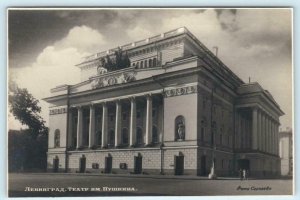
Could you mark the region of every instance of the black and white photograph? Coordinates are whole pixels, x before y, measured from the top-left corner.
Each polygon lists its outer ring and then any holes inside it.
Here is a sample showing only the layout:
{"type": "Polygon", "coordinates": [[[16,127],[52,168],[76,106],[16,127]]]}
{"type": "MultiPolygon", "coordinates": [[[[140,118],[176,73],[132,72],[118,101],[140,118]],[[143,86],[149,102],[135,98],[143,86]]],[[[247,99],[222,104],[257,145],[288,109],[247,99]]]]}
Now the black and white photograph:
{"type": "Polygon", "coordinates": [[[293,8],[267,7],[200,8],[134,7],[107,8],[103,7],[69,8],[58,7],[28,8],[7,8],[8,88],[7,119],[7,145],[7,193],[9,197],[79,197],[136,196],[217,196],[294,195],[293,58],[293,8]]]}

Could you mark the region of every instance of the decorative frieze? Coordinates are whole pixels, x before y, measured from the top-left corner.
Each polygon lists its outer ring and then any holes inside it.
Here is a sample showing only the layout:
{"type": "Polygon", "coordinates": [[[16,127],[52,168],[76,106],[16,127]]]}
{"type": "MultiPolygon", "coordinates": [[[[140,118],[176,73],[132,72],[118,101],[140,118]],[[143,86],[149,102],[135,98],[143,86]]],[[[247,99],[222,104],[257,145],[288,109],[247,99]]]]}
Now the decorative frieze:
{"type": "Polygon", "coordinates": [[[92,81],[92,89],[94,89],[108,86],[118,84],[127,83],[135,80],[136,72],[130,72],[128,73],[122,73],[118,75],[114,76],[105,77],[101,77],[97,78],[92,81]]]}
{"type": "Polygon", "coordinates": [[[67,113],[67,107],[63,107],[65,108],[60,108],[50,109],[50,115],[62,114],[67,113]]]}
{"type": "Polygon", "coordinates": [[[192,86],[187,86],[178,88],[168,89],[164,92],[165,97],[169,97],[185,95],[195,93],[199,92],[198,91],[198,86],[196,85],[192,86]]]}

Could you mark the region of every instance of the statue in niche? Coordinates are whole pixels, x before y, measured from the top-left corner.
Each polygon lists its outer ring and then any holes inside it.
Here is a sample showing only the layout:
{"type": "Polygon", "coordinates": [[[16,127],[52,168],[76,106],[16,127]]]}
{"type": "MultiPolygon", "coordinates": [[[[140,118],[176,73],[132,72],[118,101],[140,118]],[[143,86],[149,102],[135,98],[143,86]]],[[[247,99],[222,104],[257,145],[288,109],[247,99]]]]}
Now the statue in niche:
{"type": "Polygon", "coordinates": [[[185,129],[185,125],[181,122],[177,124],[177,128],[178,126],[177,130],[178,140],[183,140],[184,139],[185,129]]]}
{"type": "Polygon", "coordinates": [[[57,130],[55,130],[54,142],[54,146],[56,147],[60,147],[60,132],[57,128],[57,130]]]}

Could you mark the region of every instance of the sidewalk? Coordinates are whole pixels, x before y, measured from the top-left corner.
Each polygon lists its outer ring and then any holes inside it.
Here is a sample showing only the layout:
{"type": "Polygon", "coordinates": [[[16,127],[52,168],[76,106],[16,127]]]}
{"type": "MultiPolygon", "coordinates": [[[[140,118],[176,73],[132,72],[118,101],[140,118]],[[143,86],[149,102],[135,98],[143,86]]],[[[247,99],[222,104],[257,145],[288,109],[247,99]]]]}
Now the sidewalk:
{"type": "MultiPolygon", "coordinates": [[[[49,172],[51,173],[27,173],[25,174],[40,175],[60,175],[79,176],[95,176],[110,177],[114,177],[133,178],[143,178],[162,179],[174,179],[193,180],[210,180],[207,176],[203,176],[183,175],[176,175],[178,176],[172,175],[156,175],[136,174],[115,174],[95,173],[53,173],[49,172]]],[[[216,177],[218,178],[214,180],[241,180],[237,177],[216,177]]]]}

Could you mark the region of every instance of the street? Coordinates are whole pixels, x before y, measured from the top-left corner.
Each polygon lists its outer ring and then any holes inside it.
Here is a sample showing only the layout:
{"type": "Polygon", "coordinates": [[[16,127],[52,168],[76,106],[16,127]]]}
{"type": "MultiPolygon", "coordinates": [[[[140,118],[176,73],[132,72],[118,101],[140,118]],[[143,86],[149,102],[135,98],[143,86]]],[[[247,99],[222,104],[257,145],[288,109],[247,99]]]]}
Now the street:
{"type": "Polygon", "coordinates": [[[20,174],[9,174],[9,197],[16,197],[59,196],[200,196],[223,195],[291,195],[293,186],[292,180],[280,180],[276,179],[262,180],[248,180],[226,179],[210,180],[198,177],[152,176],[147,176],[128,175],[124,176],[112,175],[82,174],[54,174],[36,173],[20,174]]]}

